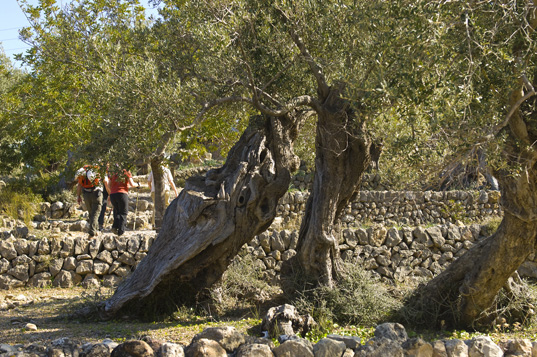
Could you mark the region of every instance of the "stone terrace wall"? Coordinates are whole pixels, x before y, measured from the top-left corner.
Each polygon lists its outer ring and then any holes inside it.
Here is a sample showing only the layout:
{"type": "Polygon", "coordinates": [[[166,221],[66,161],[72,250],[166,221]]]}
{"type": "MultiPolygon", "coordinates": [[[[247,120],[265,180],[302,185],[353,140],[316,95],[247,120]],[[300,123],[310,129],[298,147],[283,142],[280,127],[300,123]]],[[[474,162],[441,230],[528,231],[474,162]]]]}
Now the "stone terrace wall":
{"type": "MultiPolygon", "coordinates": [[[[492,216],[501,217],[498,191],[449,191],[445,192],[375,191],[363,191],[347,208],[341,220],[340,248],[342,257],[360,264],[386,279],[400,280],[406,277],[419,277],[428,278],[439,272],[448,264],[485,235],[478,223],[492,216]],[[463,226],[462,221],[476,223],[463,226]],[[436,226],[425,228],[418,225],[432,225],[436,226]]],[[[131,272],[145,255],[155,236],[154,231],[129,232],[128,238],[106,233],[91,240],[87,238],[68,236],[71,232],[87,232],[87,221],[64,222],[60,218],[52,219],[46,218],[72,214],[72,205],[45,205],[38,221],[32,223],[34,228],[43,229],[40,239],[30,234],[30,230],[19,222],[0,217],[0,252],[0,288],[53,285],[67,287],[77,283],[113,286],[131,272]]],[[[269,279],[277,279],[282,263],[296,254],[297,232],[309,193],[300,191],[290,191],[279,201],[277,217],[269,230],[260,235],[244,248],[256,258],[255,264],[262,268],[269,279]]],[[[136,227],[143,227],[151,205],[145,200],[139,200],[136,227]]],[[[524,267],[526,276],[537,277],[537,266],[533,255],[524,267]]],[[[134,215],[131,211],[129,226],[134,222],[134,215]]]]}
{"type": "MultiPolygon", "coordinates": [[[[105,234],[96,238],[74,238],[70,237],[38,240],[15,238],[10,232],[3,232],[4,239],[0,240],[0,289],[28,286],[33,287],[42,287],[50,284],[60,287],[69,287],[79,283],[85,286],[94,285],[114,286],[134,270],[137,265],[146,254],[155,237],[155,233],[134,234],[129,237],[118,237],[112,234],[105,234]]],[[[429,279],[443,270],[455,259],[466,252],[477,241],[488,235],[485,226],[474,224],[467,226],[459,226],[451,224],[428,227],[415,227],[389,228],[377,226],[354,229],[344,229],[340,235],[339,245],[342,258],[360,265],[387,281],[402,281],[420,279],[429,279]]],[[[299,232],[295,230],[265,231],[243,247],[244,253],[253,255],[255,265],[263,270],[266,278],[274,282],[279,281],[279,273],[283,263],[295,255],[299,232]]],[[[533,253],[519,270],[522,276],[537,278],[537,259],[533,253]]]]}
{"type": "MultiPolygon", "coordinates": [[[[360,191],[356,199],[347,208],[341,218],[341,223],[346,227],[356,227],[369,223],[373,223],[385,225],[404,225],[415,226],[427,224],[436,224],[457,223],[458,221],[481,222],[490,217],[500,217],[502,213],[499,205],[500,191],[447,191],[443,192],[431,191],[420,192],[408,191],[360,191]]],[[[277,218],[273,227],[276,229],[280,228],[297,227],[305,208],[305,204],[309,196],[309,192],[292,191],[285,194],[280,201],[277,210],[277,218]]]]}
{"type": "Polygon", "coordinates": [[[139,234],[128,237],[123,236],[119,237],[112,234],[104,234],[99,237],[90,239],[83,237],[74,238],[68,237],[35,240],[22,238],[16,238],[9,232],[3,232],[4,239],[0,240],[0,289],[6,289],[25,286],[34,287],[43,287],[51,284],[57,287],[69,287],[81,283],[85,286],[96,285],[115,286],[125,277],[130,274],[135,267],[146,254],[155,237],[155,233],[139,234]]]}

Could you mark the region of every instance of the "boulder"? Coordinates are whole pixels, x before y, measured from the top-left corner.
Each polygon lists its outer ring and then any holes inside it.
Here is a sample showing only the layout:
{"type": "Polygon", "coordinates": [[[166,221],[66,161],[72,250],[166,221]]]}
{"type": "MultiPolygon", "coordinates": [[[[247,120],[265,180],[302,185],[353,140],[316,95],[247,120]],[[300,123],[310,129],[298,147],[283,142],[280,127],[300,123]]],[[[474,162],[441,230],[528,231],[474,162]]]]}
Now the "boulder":
{"type": "Polygon", "coordinates": [[[193,342],[186,348],[184,352],[186,357],[204,357],[208,356],[215,357],[226,357],[228,356],[225,349],[216,341],[202,338],[197,340],[193,342]]]}
{"type": "Polygon", "coordinates": [[[273,357],[274,355],[271,349],[268,345],[262,344],[244,344],[239,347],[237,351],[236,357],[250,357],[254,356],[259,357],[273,357]]]}
{"type": "Polygon", "coordinates": [[[72,287],[78,284],[82,281],[82,277],[74,272],[72,271],[61,270],[56,276],[53,282],[53,286],[55,287],[68,288],[72,287]]]}
{"type": "Polygon", "coordinates": [[[501,357],[504,355],[503,352],[499,346],[495,344],[489,336],[479,336],[474,338],[467,342],[468,346],[468,353],[469,357],[487,356],[488,357],[501,357]]]}
{"type": "Polygon", "coordinates": [[[297,338],[295,339],[290,339],[281,344],[272,350],[276,357],[294,357],[298,356],[305,357],[314,357],[313,348],[310,341],[303,339],[297,338]]]}
{"type": "Polygon", "coordinates": [[[183,357],[185,356],[183,347],[181,345],[173,343],[168,342],[164,342],[161,346],[159,350],[157,351],[156,355],[160,357],[183,357]]]}
{"type": "Polygon", "coordinates": [[[139,340],[130,340],[118,345],[119,346],[115,347],[110,355],[112,357],[154,357],[154,352],[150,346],[146,342],[139,340]]]}
{"type": "Polygon", "coordinates": [[[219,343],[227,352],[231,353],[235,350],[242,344],[245,342],[244,334],[239,333],[234,327],[228,326],[223,327],[213,327],[205,328],[202,332],[198,334],[193,338],[192,342],[202,339],[207,339],[215,341],[219,343]]]}
{"type": "Polygon", "coordinates": [[[408,336],[404,327],[404,326],[398,323],[384,323],[377,326],[374,333],[375,339],[387,339],[402,343],[408,339],[408,336]]]}
{"type": "Polygon", "coordinates": [[[345,352],[347,348],[345,343],[341,341],[337,341],[329,338],[324,338],[319,341],[313,346],[313,350],[315,357],[322,357],[341,356],[345,352]]]}
{"type": "Polygon", "coordinates": [[[267,331],[272,338],[275,338],[279,335],[294,335],[298,333],[305,335],[313,326],[316,322],[309,315],[305,316],[300,316],[294,306],[288,304],[284,304],[270,309],[267,313],[262,322],[262,330],[267,331]]]}

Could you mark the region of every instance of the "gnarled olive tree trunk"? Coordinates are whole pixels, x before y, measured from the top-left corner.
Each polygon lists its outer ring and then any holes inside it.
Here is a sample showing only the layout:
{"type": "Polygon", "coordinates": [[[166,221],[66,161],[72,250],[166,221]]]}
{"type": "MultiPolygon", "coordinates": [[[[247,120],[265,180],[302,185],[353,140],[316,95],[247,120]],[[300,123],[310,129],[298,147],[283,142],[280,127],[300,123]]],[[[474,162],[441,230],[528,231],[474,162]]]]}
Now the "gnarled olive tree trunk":
{"type": "Polygon", "coordinates": [[[534,250],[537,232],[537,153],[531,144],[537,141],[537,129],[534,124],[537,114],[531,110],[537,102],[525,104],[524,116],[517,106],[522,92],[518,91],[511,97],[511,106],[517,110],[508,120],[510,125],[504,128],[508,134],[504,155],[506,161],[513,167],[523,167],[519,172],[503,170],[494,174],[499,179],[502,196],[501,203],[504,214],[502,222],[494,234],[478,242],[466,253],[455,261],[443,272],[417,291],[407,304],[412,314],[411,320],[416,323],[440,324],[442,320],[455,327],[468,328],[480,324],[490,324],[496,316],[492,308],[494,301],[501,288],[508,285],[508,280],[534,250]]]}
{"type": "Polygon", "coordinates": [[[317,110],[318,120],[316,134],[316,144],[315,173],[312,191],[307,203],[299,234],[298,259],[307,276],[319,279],[322,284],[332,285],[334,276],[338,271],[337,267],[339,256],[338,240],[334,233],[336,221],[342,212],[357,193],[361,182],[362,175],[370,163],[370,150],[371,142],[365,130],[365,126],[359,119],[347,101],[341,97],[342,86],[331,88],[321,107],[317,110]]]}
{"type": "Polygon", "coordinates": [[[195,177],[188,180],[179,197],[172,202],[166,211],[161,230],[146,256],[131,275],[120,285],[113,296],[107,300],[101,312],[104,317],[110,317],[122,310],[152,313],[156,310],[166,310],[166,306],[175,307],[183,302],[192,301],[197,293],[210,286],[219,279],[241,247],[256,235],[268,228],[275,216],[278,200],[288,189],[292,172],[298,168],[298,159],[292,152],[293,142],[297,135],[296,123],[287,116],[275,118],[257,117],[251,120],[250,125],[229,153],[225,165],[218,169],[211,170],[203,177],[195,177]]]}

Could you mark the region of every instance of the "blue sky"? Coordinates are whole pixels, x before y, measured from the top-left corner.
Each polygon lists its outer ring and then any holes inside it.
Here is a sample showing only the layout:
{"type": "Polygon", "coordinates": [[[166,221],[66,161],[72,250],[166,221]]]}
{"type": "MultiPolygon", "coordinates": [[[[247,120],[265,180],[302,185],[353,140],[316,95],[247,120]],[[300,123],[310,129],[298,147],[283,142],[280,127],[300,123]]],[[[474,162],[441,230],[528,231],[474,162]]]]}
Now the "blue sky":
{"type": "MultiPolygon", "coordinates": [[[[13,59],[14,54],[23,52],[30,47],[20,40],[19,39],[18,31],[22,28],[30,25],[29,24],[24,14],[20,8],[16,0],[1,0],[0,23],[0,42],[7,56],[10,57],[16,67],[20,67],[20,63],[15,62],[14,57],[13,59]]],[[[156,10],[150,8],[147,4],[147,0],[140,0],[141,4],[145,6],[148,10],[148,17],[151,13],[156,15],[156,10]]],[[[62,6],[69,3],[69,0],[56,0],[58,5],[62,6]]],[[[39,1],[37,0],[28,0],[29,3],[33,5],[37,5],[39,1]]]]}

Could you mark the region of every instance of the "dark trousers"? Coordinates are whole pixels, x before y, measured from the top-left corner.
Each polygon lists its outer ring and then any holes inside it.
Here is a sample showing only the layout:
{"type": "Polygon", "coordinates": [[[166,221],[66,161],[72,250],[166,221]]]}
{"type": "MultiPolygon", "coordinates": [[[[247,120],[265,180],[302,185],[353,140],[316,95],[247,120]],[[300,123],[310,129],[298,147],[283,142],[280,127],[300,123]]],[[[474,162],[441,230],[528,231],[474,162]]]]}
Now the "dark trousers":
{"type": "Polygon", "coordinates": [[[98,221],[99,227],[103,227],[104,225],[106,211],[107,205],[108,193],[105,188],[103,191],[102,207],[99,216],[98,221]]]}
{"type": "Polygon", "coordinates": [[[102,191],[96,189],[92,191],[83,190],[83,195],[86,207],[89,213],[89,219],[88,221],[90,226],[89,233],[90,236],[95,236],[98,232],[98,216],[99,216],[102,204],[102,191]]]}
{"type": "Polygon", "coordinates": [[[111,202],[113,206],[113,211],[114,221],[112,227],[113,229],[117,229],[117,234],[121,235],[125,232],[127,220],[128,210],[128,194],[124,193],[114,193],[110,195],[111,202]]]}

